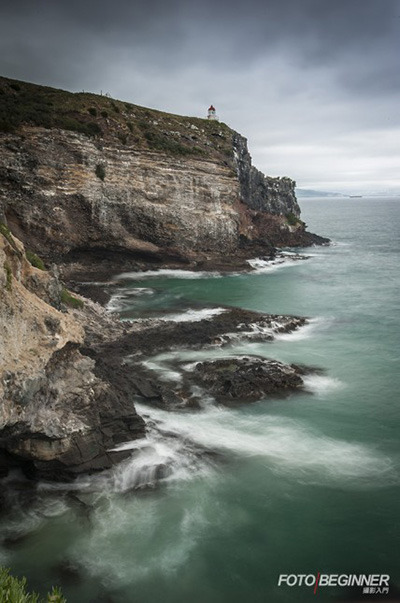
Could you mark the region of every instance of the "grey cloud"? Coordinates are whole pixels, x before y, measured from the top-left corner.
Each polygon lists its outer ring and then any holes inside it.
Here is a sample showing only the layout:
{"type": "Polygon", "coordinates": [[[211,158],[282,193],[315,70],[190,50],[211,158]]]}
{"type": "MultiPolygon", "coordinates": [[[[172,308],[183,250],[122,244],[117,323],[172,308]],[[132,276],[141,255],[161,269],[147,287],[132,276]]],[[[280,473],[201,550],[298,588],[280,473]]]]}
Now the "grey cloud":
{"type": "Polygon", "coordinates": [[[372,178],[379,182],[379,173],[389,176],[378,160],[374,171],[368,143],[374,144],[377,156],[386,158],[391,180],[396,177],[393,163],[386,155],[387,147],[394,151],[394,129],[399,122],[399,112],[400,0],[272,0],[174,1],[146,0],[87,1],[15,0],[3,6],[0,24],[0,70],[4,75],[73,90],[107,91],[116,96],[137,103],[178,113],[202,115],[208,103],[213,101],[225,122],[248,135],[255,159],[261,169],[276,174],[294,175],[301,182],[303,175],[307,182],[333,179],[345,170],[343,156],[349,165],[349,177],[358,170],[352,170],[350,149],[364,159],[372,178]],[[388,132],[388,138],[374,135],[379,131],[388,132]]]}

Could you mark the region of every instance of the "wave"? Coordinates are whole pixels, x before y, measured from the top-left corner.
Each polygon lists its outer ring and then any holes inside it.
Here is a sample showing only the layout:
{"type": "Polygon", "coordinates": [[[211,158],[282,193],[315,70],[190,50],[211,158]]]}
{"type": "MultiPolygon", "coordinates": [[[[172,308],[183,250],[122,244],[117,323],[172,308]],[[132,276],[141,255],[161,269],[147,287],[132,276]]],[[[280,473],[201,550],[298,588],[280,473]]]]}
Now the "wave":
{"type": "Polygon", "coordinates": [[[276,333],[274,338],[278,341],[298,341],[310,338],[314,336],[315,332],[323,328],[329,327],[332,323],[333,319],[325,317],[318,317],[316,318],[307,319],[306,323],[295,330],[289,333],[276,333]]]}
{"type": "Polygon", "coordinates": [[[105,307],[108,312],[113,313],[121,311],[127,305],[129,305],[131,298],[138,298],[138,297],[154,295],[156,292],[154,289],[146,287],[136,287],[132,288],[127,288],[112,295],[111,299],[108,302],[105,307]]]}
{"type": "MultiPolygon", "coordinates": [[[[355,488],[381,485],[397,481],[391,459],[364,444],[337,439],[319,434],[301,422],[281,417],[267,415],[247,416],[239,411],[212,406],[195,415],[191,413],[172,413],[159,409],[145,407],[139,404],[138,411],[149,416],[161,430],[173,435],[185,442],[189,442],[207,450],[213,450],[245,457],[264,457],[269,461],[270,467],[274,472],[290,473],[294,479],[301,477],[302,481],[355,488]]],[[[194,478],[191,470],[185,477],[194,478]]]]}
{"type": "Polygon", "coordinates": [[[319,395],[324,395],[345,387],[344,383],[338,379],[323,375],[307,375],[303,376],[303,380],[306,390],[319,395]]]}
{"type": "Polygon", "coordinates": [[[272,259],[255,258],[247,260],[247,262],[254,270],[249,274],[253,274],[255,273],[260,274],[272,272],[282,268],[295,265],[298,261],[307,259],[311,256],[306,256],[302,255],[292,252],[281,252],[276,258],[272,259]]]}
{"type": "Polygon", "coordinates": [[[195,271],[179,269],[160,269],[156,270],[150,270],[139,272],[129,272],[121,273],[113,278],[117,280],[145,280],[149,278],[156,277],[176,278],[183,279],[196,279],[222,276],[219,272],[207,271],[195,271]]]}
{"type": "Polygon", "coordinates": [[[163,321],[182,322],[197,322],[208,319],[226,312],[226,308],[205,308],[197,310],[190,309],[180,313],[163,315],[158,318],[163,321]]]}

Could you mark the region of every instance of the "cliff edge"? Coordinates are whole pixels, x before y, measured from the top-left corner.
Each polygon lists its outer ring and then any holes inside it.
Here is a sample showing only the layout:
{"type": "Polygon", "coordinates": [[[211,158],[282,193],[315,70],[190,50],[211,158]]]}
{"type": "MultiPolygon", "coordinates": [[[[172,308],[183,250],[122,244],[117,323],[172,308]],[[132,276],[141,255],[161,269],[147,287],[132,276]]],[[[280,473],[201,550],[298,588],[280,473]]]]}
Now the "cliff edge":
{"type": "Polygon", "coordinates": [[[194,265],[222,257],[271,253],[276,246],[308,245],[322,240],[306,231],[295,196],[295,183],[288,178],[268,178],[253,167],[245,138],[222,123],[164,113],[97,95],[84,93],[75,94],[31,84],[0,78],[0,210],[11,229],[23,242],[47,260],[70,263],[110,257],[115,262],[117,256],[144,263],[188,262],[194,265]]]}

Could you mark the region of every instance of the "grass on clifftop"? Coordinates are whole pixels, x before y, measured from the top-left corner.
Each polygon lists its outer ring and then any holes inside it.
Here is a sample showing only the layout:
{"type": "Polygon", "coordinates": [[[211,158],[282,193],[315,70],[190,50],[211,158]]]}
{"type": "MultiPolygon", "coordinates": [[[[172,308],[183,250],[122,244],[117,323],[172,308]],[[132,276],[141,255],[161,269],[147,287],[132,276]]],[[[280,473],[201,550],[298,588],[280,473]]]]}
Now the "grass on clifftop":
{"type": "Polygon", "coordinates": [[[47,128],[58,128],[79,133],[88,136],[112,141],[116,144],[140,150],[144,149],[170,155],[218,159],[230,165],[233,159],[232,140],[233,132],[226,124],[197,117],[186,117],[167,113],[116,100],[106,96],[83,92],[75,93],[0,77],[0,132],[11,134],[17,132],[21,126],[37,126],[47,128]]]}
{"type": "Polygon", "coordinates": [[[35,593],[30,593],[26,591],[26,587],[27,583],[26,578],[17,578],[10,575],[8,569],[0,567],[0,603],[67,603],[59,588],[53,587],[52,591],[47,595],[46,599],[42,599],[35,593]]]}

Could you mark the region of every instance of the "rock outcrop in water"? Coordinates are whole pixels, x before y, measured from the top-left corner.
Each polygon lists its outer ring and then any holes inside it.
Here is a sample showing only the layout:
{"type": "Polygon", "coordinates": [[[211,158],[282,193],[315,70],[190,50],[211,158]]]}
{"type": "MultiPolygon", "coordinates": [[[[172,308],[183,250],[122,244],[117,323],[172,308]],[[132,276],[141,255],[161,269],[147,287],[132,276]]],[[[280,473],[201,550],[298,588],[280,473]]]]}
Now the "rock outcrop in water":
{"type": "Polygon", "coordinates": [[[268,178],[252,166],[246,139],[222,123],[168,114],[90,94],[75,94],[0,78],[1,99],[4,107],[0,114],[0,211],[5,215],[12,230],[24,243],[49,260],[85,262],[109,258],[115,263],[118,258],[163,264],[175,261],[194,264],[222,257],[229,264],[228,256],[251,256],[273,252],[275,246],[304,245],[323,241],[306,232],[294,193],[295,183],[288,178],[268,178]]]}

